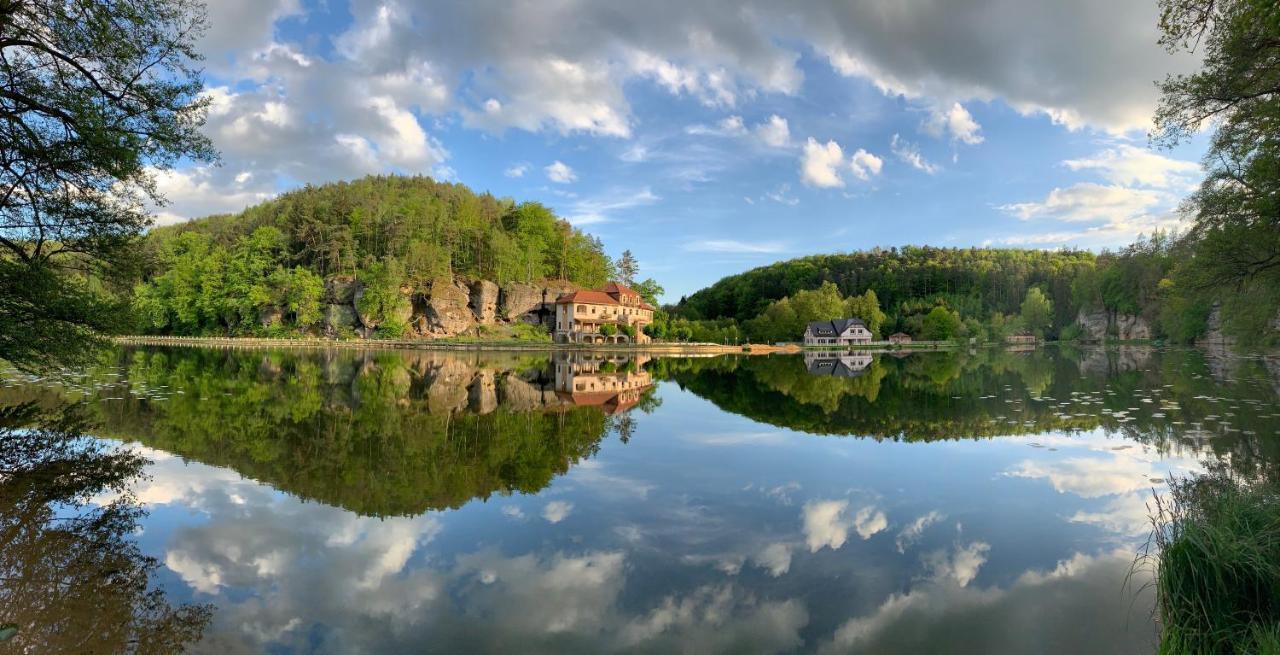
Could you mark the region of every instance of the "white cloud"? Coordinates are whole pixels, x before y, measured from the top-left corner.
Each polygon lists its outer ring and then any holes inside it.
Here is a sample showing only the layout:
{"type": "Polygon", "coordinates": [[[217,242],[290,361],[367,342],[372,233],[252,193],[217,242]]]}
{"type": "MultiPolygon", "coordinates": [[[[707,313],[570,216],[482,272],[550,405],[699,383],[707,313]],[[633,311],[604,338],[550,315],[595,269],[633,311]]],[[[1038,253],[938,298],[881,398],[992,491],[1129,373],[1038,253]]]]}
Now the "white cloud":
{"type": "Polygon", "coordinates": [[[511,178],[521,178],[530,170],[530,165],[526,162],[521,162],[510,166],[504,170],[504,176],[511,178]]]}
{"type": "Polygon", "coordinates": [[[689,126],[684,130],[688,135],[734,137],[745,135],[747,131],[742,116],[732,115],[718,121],[715,125],[695,124],[689,126]]]}
{"type": "Polygon", "coordinates": [[[923,157],[917,145],[902,138],[896,132],[891,138],[891,151],[902,161],[921,171],[931,175],[939,171],[938,167],[923,157]]]}
{"type": "Polygon", "coordinates": [[[944,519],[945,515],[935,510],[927,513],[917,518],[899,532],[896,539],[896,546],[899,553],[904,553],[906,549],[917,542],[928,527],[944,519]]]}
{"type": "Polygon", "coordinates": [[[758,566],[767,570],[772,577],[779,577],[789,571],[792,560],[791,546],[785,543],[776,542],[768,545],[753,557],[753,562],[758,566]]]}
{"type": "Polygon", "coordinates": [[[1160,202],[1161,196],[1153,191],[1116,185],[1104,185],[1093,183],[1081,183],[1069,187],[1053,189],[1043,201],[1018,203],[1003,205],[1001,209],[1023,220],[1050,218],[1065,221],[1122,221],[1145,213],[1160,202]]]}
{"type": "Polygon", "coordinates": [[[775,114],[765,121],[755,126],[754,131],[758,138],[767,145],[773,147],[784,147],[790,144],[790,133],[788,121],[782,117],[775,114]]]}
{"type": "Polygon", "coordinates": [[[573,182],[577,180],[577,175],[571,167],[558,160],[544,167],[544,172],[549,180],[556,183],[565,184],[573,182]]]}
{"type": "Polygon", "coordinates": [[[990,544],[975,541],[964,545],[957,544],[950,551],[942,550],[931,553],[923,559],[935,579],[948,580],[961,587],[965,587],[976,577],[979,570],[987,560],[987,555],[990,550],[990,544]]]}
{"type": "Polygon", "coordinates": [[[1134,185],[1164,189],[1172,187],[1179,190],[1190,188],[1201,173],[1200,166],[1194,162],[1169,158],[1147,149],[1124,144],[1118,144],[1091,157],[1063,161],[1064,165],[1072,170],[1087,170],[1096,171],[1105,179],[1115,185],[1134,185]]]}
{"type": "Polygon", "coordinates": [[[861,180],[866,181],[875,176],[879,175],[882,169],[883,163],[882,159],[870,153],[863,149],[859,148],[850,159],[849,165],[851,171],[855,177],[861,180]]]}
{"type": "Polygon", "coordinates": [[[810,552],[816,552],[824,547],[829,547],[836,551],[846,542],[849,529],[854,529],[864,541],[887,528],[887,520],[883,512],[872,506],[863,507],[850,517],[848,511],[848,500],[824,500],[807,502],[802,511],[803,530],[810,552]]]}
{"type": "Polygon", "coordinates": [[[615,191],[576,201],[567,212],[566,220],[577,226],[608,222],[613,214],[637,207],[654,204],[662,199],[648,187],[635,191],[615,191]]]}
{"type": "Polygon", "coordinates": [[[980,134],[981,127],[972,116],[959,102],[955,102],[948,108],[935,108],[921,127],[932,136],[940,138],[947,136],[953,141],[971,145],[981,144],[985,138],[980,134]]]}
{"type": "Polygon", "coordinates": [[[822,188],[843,187],[844,183],[837,170],[843,163],[843,150],[837,142],[830,140],[823,144],[818,143],[814,138],[809,137],[804,145],[801,163],[801,177],[803,182],[808,185],[822,188]]]}
{"type": "Polygon", "coordinates": [[[569,516],[574,507],[573,503],[562,501],[551,501],[546,504],[542,512],[542,517],[547,521],[553,524],[558,523],[562,521],[569,516]]]}
{"type": "Polygon", "coordinates": [[[177,223],[192,217],[223,213],[231,213],[272,198],[275,194],[275,188],[271,180],[262,180],[248,170],[235,173],[224,167],[200,166],[181,170],[152,170],[153,176],[160,194],[168,199],[170,203],[156,211],[155,223],[161,225],[177,223]]]}
{"type": "Polygon", "coordinates": [[[785,245],[780,242],[772,241],[754,242],[726,239],[710,239],[691,242],[685,246],[685,250],[699,252],[746,253],[776,253],[785,251],[785,245]]]}

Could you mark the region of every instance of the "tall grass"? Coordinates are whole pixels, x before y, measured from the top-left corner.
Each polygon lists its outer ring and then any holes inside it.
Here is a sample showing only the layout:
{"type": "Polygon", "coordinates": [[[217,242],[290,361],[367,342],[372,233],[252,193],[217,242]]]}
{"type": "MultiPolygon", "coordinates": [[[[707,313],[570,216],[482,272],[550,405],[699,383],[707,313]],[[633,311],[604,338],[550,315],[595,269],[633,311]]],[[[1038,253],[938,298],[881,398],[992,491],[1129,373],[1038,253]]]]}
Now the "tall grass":
{"type": "Polygon", "coordinates": [[[1244,479],[1219,466],[1200,476],[1170,482],[1170,494],[1155,499],[1152,516],[1154,530],[1138,565],[1154,566],[1161,637],[1159,649],[1160,655],[1280,654],[1280,485],[1260,480],[1244,479]]]}

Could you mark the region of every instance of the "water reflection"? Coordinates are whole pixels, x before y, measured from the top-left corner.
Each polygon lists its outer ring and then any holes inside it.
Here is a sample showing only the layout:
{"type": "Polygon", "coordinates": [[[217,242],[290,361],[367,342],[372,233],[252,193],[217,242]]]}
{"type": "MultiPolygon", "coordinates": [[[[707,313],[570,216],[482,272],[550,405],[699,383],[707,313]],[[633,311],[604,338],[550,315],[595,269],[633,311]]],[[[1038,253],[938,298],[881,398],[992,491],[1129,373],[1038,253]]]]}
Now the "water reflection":
{"type": "Polygon", "coordinates": [[[138,547],[162,560],[161,582],[217,609],[199,652],[923,652],[1134,653],[1155,648],[1149,598],[1124,585],[1135,547],[1146,535],[1146,499],[1168,474],[1198,470],[1205,458],[1243,469],[1274,466],[1280,367],[1276,359],[1206,355],[1194,351],[1041,349],[1033,352],[918,353],[907,356],[666,358],[395,353],[232,353],[172,350],[125,351],[95,374],[68,373],[56,381],[64,394],[94,397],[111,436],[146,443],[153,477],[133,490],[152,510],[138,547]]]}

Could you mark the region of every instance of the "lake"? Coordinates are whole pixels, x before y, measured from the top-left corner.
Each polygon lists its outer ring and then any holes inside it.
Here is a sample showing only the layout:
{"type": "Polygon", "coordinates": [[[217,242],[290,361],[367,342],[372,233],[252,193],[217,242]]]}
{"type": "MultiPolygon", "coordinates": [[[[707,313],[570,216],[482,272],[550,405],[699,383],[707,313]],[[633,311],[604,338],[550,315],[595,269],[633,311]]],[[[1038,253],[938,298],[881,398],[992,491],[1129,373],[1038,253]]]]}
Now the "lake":
{"type": "Polygon", "coordinates": [[[175,603],[211,603],[212,617],[194,653],[586,652],[1151,653],[1156,642],[1148,570],[1131,568],[1148,535],[1148,503],[1167,481],[1218,463],[1246,473],[1280,462],[1280,358],[1172,349],[1046,347],[1037,350],[672,358],[575,353],[278,351],[137,348],[116,350],[98,367],[37,378],[9,371],[3,392],[10,399],[83,400],[91,407],[95,437],[139,447],[153,463],[133,491],[144,510],[135,537],[141,552],[158,560],[151,582],[175,603]]]}

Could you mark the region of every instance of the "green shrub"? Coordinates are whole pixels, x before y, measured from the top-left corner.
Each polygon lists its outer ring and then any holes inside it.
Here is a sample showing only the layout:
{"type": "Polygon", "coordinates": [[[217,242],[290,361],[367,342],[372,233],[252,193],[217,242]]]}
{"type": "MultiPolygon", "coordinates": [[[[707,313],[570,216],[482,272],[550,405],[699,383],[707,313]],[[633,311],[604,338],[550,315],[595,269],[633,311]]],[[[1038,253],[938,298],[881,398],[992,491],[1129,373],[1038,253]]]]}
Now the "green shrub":
{"type": "Polygon", "coordinates": [[[1161,654],[1238,653],[1280,653],[1280,554],[1280,489],[1273,483],[1243,479],[1218,468],[1192,479],[1171,481],[1169,496],[1157,499],[1151,538],[1144,561],[1154,564],[1156,574],[1157,608],[1163,629],[1159,649],[1161,654]]]}

